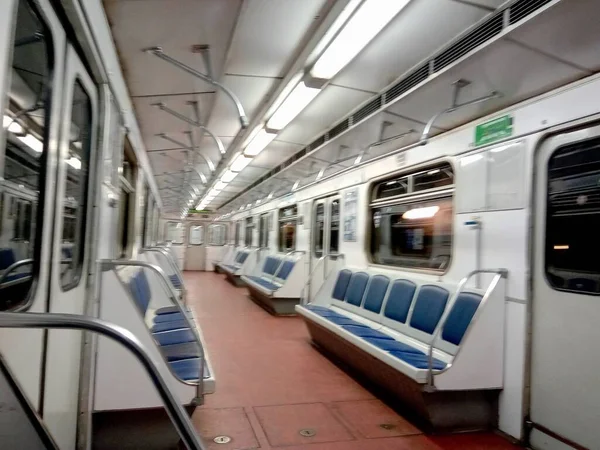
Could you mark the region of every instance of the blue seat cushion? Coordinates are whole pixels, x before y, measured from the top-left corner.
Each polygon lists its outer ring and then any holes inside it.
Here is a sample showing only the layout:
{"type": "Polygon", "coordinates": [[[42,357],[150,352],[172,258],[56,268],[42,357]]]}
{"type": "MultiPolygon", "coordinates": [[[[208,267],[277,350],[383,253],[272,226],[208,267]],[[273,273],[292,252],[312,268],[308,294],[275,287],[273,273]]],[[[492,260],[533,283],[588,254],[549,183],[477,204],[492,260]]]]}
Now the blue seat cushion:
{"type": "Polygon", "coordinates": [[[366,294],[363,307],[368,310],[377,314],[379,313],[390,281],[388,277],[383,275],[376,275],[371,278],[366,294]]]}
{"type": "Polygon", "coordinates": [[[409,345],[395,340],[383,339],[379,338],[365,337],[364,340],[377,347],[385,351],[399,351],[408,353],[423,354],[425,353],[409,345]]]}
{"type": "Polygon", "coordinates": [[[360,327],[366,327],[366,325],[361,324],[350,318],[340,315],[324,315],[323,317],[327,320],[337,325],[343,326],[346,325],[350,325],[360,327]]]}
{"type": "Polygon", "coordinates": [[[342,325],[342,328],[361,338],[378,338],[382,339],[393,340],[393,338],[385,334],[366,326],[362,325],[359,326],[355,325],[342,325]]]}
{"type": "MultiPolygon", "coordinates": [[[[416,368],[421,369],[428,369],[428,355],[411,353],[399,351],[390,351],[389,353],[395,357],[402,360],[416,368]]],[[[446,363],[438,359],[433,358],[432,365],[434,370],[440,370],[446,368],[446,363]]]]}
{"type": "Polygon", "coordinates": [[[316,305],[312,305],[310,304],[303,307],[310,310],[314,312],[320,311],[327,312],[332,311],[327,307],[320,306],[316,305]]]}
{"type": "Polygon", "coordinates": [[[171,313],[158,315],[154,317],[154,324],[161,323],[175,321],[184,319],[183,314],[180,312],[174,312],[176,313],[171,313]]]}
{"type": "Polygon", "coordinates": [[[153,337],[160,346],[184,343],[188,342],[192,342],[196,340],[194,333],[188,328],[183,329],[179,329],[171,331],[168,331],[153,333],[153,337]]]}
{"type": "Polygon", "coordinates": [[[194,342],[180,344],[166,345],[160,347],[160,350],[164,357],[169,361],[175,361],[179,360],[192,358],[196,358],[200,357],[200,350],[198,344],[194,342]]]}
{"type": "Polygon", "coordinates": [[[253,282],[267,289],[272,290],[276,290],[280,288],[280,286],[262,278],[257,276],[248,276],[247,278],[251,280],[253,282]]]}
{"type": "Polygon", "coordinates": [[[280,259],[272,256],[268,256],[265,260],[265,262],[263,266],[263,272],[268,275],[274,275],[281,262],[280,259]]]}
{"type": "Polygon", "coordinates": [[[277,272],[277,273],[276,277],[281,279],[285,281],[293,269],[295,264],[293,261],[284,261],[283,263],[277,272]]]}
{"type": "Polygon", "coordinates": [[[188,322],[184,319],[177,320],[166,322],[155,323],[151,330],[153,333],[156,332],[166,331],[183,328],[189,328],[188,322]]]}
{"type": "Polygon", "coordinates": [[[332,296],[335,299],[342,301],[344,300],[350,279],[352,275],[352,271],[345,269],[339,272],[333,291],[332,296]]]}
{"type": "Polygon", "coordinates": [[[182,283],[180,279],[177,274],[172,274],[174,275],[169,275],[169,278],[171,282],[176,289],[180,289],[182,287],[182,283]]]}
{"type": "MultiPolygon", "coordinates": [[[[175,313],[181,312],[180,311],[179,307],[172,305],[174,306],[169,306],[158,308],[155,312],[156,315],[161,315],[175,313]]],[[[183,307],[185,311],[191,311],[189,307],[188,307],[183,306],[185,307],[183,307]]]]}
{"type": "Polygon", "coordinates": [[[169,363],[173,371],[180,379],[188,381],[193,380],[199,380],[200,362],[200,358],[190,358],[181,360],[173,361],[169,363]]]}
{"type": "Polygon", "coordinates": [[[416,286],[413,282],[406,280],[397,280],[393,282],[384,311],[384,315],[388,318],[405,324],[416,288],[416,286]]]}
{"type": "Polygon", "coordinates": [[[461,293],[455,301],[444,323],[442,334],[442,339],[455,345],[459,345],[471,321],[479,306],[482,299],[481,295],[473,293],[461,293]]]}
{"type": "Polygon", "coordinates": [[[345,299],[347,303],[351,304],[355,306],[361,306],[362,300],[367,283],[369,279],[369,275],[364,272],[355,272],[352,276],[349,284],[347,290],[345,299]]]}
{"type": "Polygon", "coordinates": [[[422,285],[418,293],[416,301],[410,321],[410,326],[427,333],[432,334],[436,327],[444,311],[449,295],[447,290],[435,285],[422,285]]]}

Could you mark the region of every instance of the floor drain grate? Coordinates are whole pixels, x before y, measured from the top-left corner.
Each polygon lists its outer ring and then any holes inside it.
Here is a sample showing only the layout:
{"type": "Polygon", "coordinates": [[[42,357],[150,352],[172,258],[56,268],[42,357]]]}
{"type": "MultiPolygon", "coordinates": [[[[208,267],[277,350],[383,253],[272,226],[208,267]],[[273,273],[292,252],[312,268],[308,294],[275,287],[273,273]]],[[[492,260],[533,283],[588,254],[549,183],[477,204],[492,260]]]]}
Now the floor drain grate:
{"type": "Polygon", "coordinates": [[[316,435],[316,431],[313,429],[301,429],[299,432],[300,435],[304,437],[312,437],[316,435]]]}
{"type": "Polygon", "coordinates": [[[228,436],[222,435],[224,436],[218,436],[213,439],[214,442],[218,444],[226,444],[231,442],[232,438],[228,436]]]}
{"type": "Polygon", "coordinates": [[[379,427],[386,430],[392,430],[396,428],[396,425],[387,423],[382,423],[384,424],[380,424],[379,427]]]}

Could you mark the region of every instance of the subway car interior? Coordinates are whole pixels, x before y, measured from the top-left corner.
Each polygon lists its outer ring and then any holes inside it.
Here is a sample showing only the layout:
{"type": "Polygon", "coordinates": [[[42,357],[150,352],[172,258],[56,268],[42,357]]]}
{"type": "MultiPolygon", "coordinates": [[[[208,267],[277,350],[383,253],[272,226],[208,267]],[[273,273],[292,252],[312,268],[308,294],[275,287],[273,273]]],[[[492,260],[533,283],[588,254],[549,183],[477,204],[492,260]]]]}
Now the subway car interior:
{"type": "Polygon", "coordinates": [[[187,449],[192,450],[472,450],[600,450],[600,325],[600,2],[596,0],[0,0],[0,298],[0,449],[21,450],[187,449]]]}

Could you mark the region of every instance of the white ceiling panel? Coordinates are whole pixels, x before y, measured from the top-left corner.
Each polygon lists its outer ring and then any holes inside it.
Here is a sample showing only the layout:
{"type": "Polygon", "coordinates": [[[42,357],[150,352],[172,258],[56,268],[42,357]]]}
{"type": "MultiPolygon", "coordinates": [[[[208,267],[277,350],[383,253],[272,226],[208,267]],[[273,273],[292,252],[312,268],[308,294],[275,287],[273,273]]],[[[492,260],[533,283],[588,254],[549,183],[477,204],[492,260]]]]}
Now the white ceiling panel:
{"type": "Polygon", "coordinates": [[[304,111],[285,129],[279,134],[278,139],[284,141],[307,145],[322,132],[329,128],[364,101],[371,97],[371,94],[363,92],[331,85],[328,85],[304,111]]]}
{"type": "Polygon", "coordinates": [[[436,124],[441,127],[449,129],[480,116],[487,114],[586,75],[568,65],[557,62],[553,59],[527,49],[509,41],[501,40],[491,45],[486,51],[474,56],[466,62],[447,72],[406,98],[391,106],[389,110],[395,113],[421,121],[426,122],[436,113],[451,106],[452,96],[452,82],[461,78],[469,80],[472,84],[464,88],[459,99],[460,103],[497,91],[503,94],[501,98],[477,105],[440,117],[436,124]]]}
{"type": "Polygon", "coordinates": [[[600,6],[597,0],[579,0],[575,1],[563,1],[542,13],[535,20],[535,26],[523,26],[511,34],[511,38],[538,50],[542,51],[559,59],[594,72],[600,70],[600,29],[598,25],[600,21],[600,6]]]}
{"type": "Polygon", "coordinates": [[[303,148],[301,145],[287,143],[276,140],[274,140],[266,149],[253,159],[251,166],[255,166],[272,168],[280,164],[295,153],[303,148]]]}
{"type": "Polygon", "coordinates": [[[448,0],[413,0],[346,68],[333,80],[335,84],[376,92],[381,90],[428,56],[450,41],[466,29],[482,19],[488,12],[480,8],[448,0]]]}
{"type": "Polygon", "coordinates": [[[316,18],[326,1],[322,0],[247,0],[238,23],[227,66],[227,73],[256,75],[270,77],[281,77],[285,75],[284,68],[291,58],[298,50],[299,45],[305,35],[316,22],[316,18]]]}
{"type": "Polygon", "coordinates": [[[240,9],[241,0],[177,0],[175,7],[171,0],[146,0],[142,1],[109,1],[104,3],[119,52],[131,95],[164,94],[212,90],[210,85],[155,57],[141,50],[154,46],[161,46],[166,54],[202,72],[206,71],[201,55],[191,52],[191,45],[210,45],[211,63],[214,75],[218,77],[222,72],[231,34],[240,9]]]}

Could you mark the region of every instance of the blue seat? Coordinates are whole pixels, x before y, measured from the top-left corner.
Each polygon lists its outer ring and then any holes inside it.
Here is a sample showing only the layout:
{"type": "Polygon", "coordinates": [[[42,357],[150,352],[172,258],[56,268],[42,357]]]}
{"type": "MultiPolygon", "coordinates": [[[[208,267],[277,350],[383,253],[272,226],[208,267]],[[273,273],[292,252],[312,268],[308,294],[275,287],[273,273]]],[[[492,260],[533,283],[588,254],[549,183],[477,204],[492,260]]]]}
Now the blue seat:
{"type": "Polygon", "coordinates": [[[387,276],[381,275],[374,275],[371,279],[366,292],[363,308],[377,314],[380,312],[384,298],[388,288],[390,280],[387,276]]]}
{"type": "Polygon", "coordinates": [[[384,309],[384,316],[398,322],[405,323],[407,318],[410,307],[416,290],[416,286],[413,282],[406,280],[395,280],[392,284],[386,305],[384,309]]]}
{"type": "Polygon", "coordinates": [[[262,278],[257,276],[247,276],[247,278],[256,283],[270,290],[276,290],[280,288],[280,286],[262,278]]]}
{"type": "Polygon", "coordinates": [[[230,272],[236,272],[238,268],[234,265],[222,265],[222,267],[230,272]]]}
{"type": "Polygon", "coordinates": [[[189,358],[191,359],[186,359],[174,361],[169,363],[173,371],[180,379],[188,381],[197,380],[199,379],[200,363],[200,358],[189,358]]]}
{"type": "Polygon", "coordinates": [[[174,321],[180,320],[184,319],[183,314],[180,312],[175,312],[173,313],[163,314],[155,316],[154,318],[154,322],[155,324],[174,321]]]}
{"type": "Polygon", "coordinates": [[[0,270],[4,270],[16,262],[16,260],[14,252],[12,248],[1,248],[0,251],[0,270]]]}
{"type": "Polygon", "coordinates": [[[155,323],[151,330],[153,333],[158,332],[184,328],[189,328],[188,322],[184,319],[175,320],[167,322],[155,323]]]}
{"type": "Polygon", "coordinates": [[[345,297],[348,286],[352,275],[351,271],[347,269],[342,269],[339,273],[333,290],[332,297],[337,300],[343,301],[345,297]]]}
{"type": "Polygon", "coordinates": [[[293,261],[284,261],[280,268],[279,269],[276,275],[276,277],[281,279],[285,281],[293,269],[295,264],[293,261]]]}
{"type": "MultiPolygon", "coordinates": [[[[421,369],[428,369],[429,365],[428,360],[428,355],[422,354],[411,353],[400,351],[390,351],[389,353],[395,357],[402,360],[416,368],[421,369]]],[[[444,369],[446,367],[446,363],[436,358],[433,358],[432,365],[433,369],[438,370],[444,369]]]]}
{"type": "Polygon", "coordinates": [[[147,278],[143,269],[139,269],[129,282],[129,288],[135,302],[138,308],[143,315],[146,313],[151,297],[151,293],[147,278]]]}
{"type": "Polygon", "coordinates": [[[280,264],[281,260],[279,258],[272,256],[268,256],[265,260],[265,262],[263,266],[263,273],[273,276],[278,268],[280,264]]]}
{"type": "MultiPolygon", "coordinates": [[[[155,315],[162,315],[180,312],[180,308],[176,306],[165,306],[167,307],[162,307],[155,310],[155,315]]],[[[184,307],[184,310],[189,311],[187,312],[191,311],[189,307],[184,307]]]]}
{"type": "Polygon", "coordinates": [[[178,344],[189,342],[194,342],[196,338],[193,332],[188,328],[183,329],[179,329],[168,331],[153,333],[153,337],[157,343],[161,346],[167,345],[178,344]]]}
{"type": "Polygon", "coordinates": [[[314,305],[308,304],[310,305],[306,305],[305,308],[310,310],[316,313],[320,312],[318,311],[325,312],[330,312],[331,310],[327,307],[320,306],[316,305],[314,305]]]}
{"type": "Polygon", "coordinates": [[[248,252],[240,252],[240,254],[236,260],[240,265],[243,265],[248,256],[248,252]]]}
{"type": "Polygon", "coordinates": [[[169,361],[176,361],[184,359],[195,358],[200,358],[200,350],[198,344],[194,342],[190,342],[188,343],[165,345],[161,347],[161,351],[164,357],[169,361]]]}
{"type": "Polygon", "coordinates": [[[350,325],[360,327],[365,327],[366,325],[361,324],[358,322],[350,318],[344,316],[338,315],[325,315],[324,318],[329,321],[337,325],[343,326],[346,325],[350,325]]]}
{"type": "Polygon", "coordinates": [[[478,294],[462,292],[456,299],[444,323],[441,335],[442,339],[455,345],[459,345],[468,327],[482,300],[482,296],[478,294]]]}
{"type": "Polygon", "coordinates": [[[392,337],[366,326],[362,325],[359,326],[355,325],[342,325],[342,328],[361,338],[378,338],[382,339],[393,340],[392,337]]]}
{"type": "Polygon", "coordinates": [[[357,272],[352,274],[346,293],[345,300],[346,302],[355,306],[361,306],[362,300],[369,277],[368,273],[362,272],[357,272]]]}
{"type": "Polygon", "coordinates": [[[419,290],[411,318],[410,322],[410,326],[429,334],[433,333],[444,311],[449,295],[448,291],[438,286],[430,285],[423,285],[419,290]]]}
{"type": "Polygon", "coordinates": [[[175,288],[176,289],[181,289],[182,285],[183,285],[182,282],[177,274],[173,274],[169,276],[169,278],[172,284],[175,288]]]}
{"type": "Polygon", "coordinates": [[[425,354],[420,350],[415,348],[409,345],[395,340],[385,339],[370,337],[366,337],[364,340],[377,347],[385,351],[399,351],[408,353],[425,354]]]}

